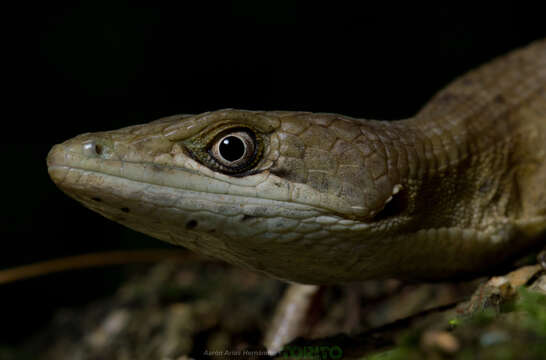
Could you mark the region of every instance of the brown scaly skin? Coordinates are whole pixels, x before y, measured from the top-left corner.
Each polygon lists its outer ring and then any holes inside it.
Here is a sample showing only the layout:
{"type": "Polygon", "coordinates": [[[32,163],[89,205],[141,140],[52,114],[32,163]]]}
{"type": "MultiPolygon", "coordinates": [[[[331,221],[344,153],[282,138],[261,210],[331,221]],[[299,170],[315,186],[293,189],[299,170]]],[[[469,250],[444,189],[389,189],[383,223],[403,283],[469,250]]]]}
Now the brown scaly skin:
{"type": "Polygon", "coordinates": [[[531,247],[545,242],[546,214],[546,40],[540,40],[465,75],[440,92],[413,118],[392,122],[355,119],[333,114],[223,110],[192,116],[175,116],[114,131],[81,135],[53,148],[48,157],[49,174],[61,189],[88,207],[115,221],[158,238],[283,279],[316,284],[352,281],[372,278],[441,279],[480,273],[531,247]],[[227,174],[211,164],[209,149],[217,134],[233,128],[251,129],[257,140],[259,155],[250,168],[235,174],[227,174]]]}

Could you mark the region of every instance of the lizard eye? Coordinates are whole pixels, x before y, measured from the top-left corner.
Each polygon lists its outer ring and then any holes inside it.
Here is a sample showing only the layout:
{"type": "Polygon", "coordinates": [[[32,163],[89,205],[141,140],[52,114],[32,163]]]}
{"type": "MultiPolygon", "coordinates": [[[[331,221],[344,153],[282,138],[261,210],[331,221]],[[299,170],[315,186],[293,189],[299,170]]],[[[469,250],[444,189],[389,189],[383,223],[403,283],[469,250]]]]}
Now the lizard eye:
{"type": "Polygon", "coordinates": [[[210,150],[211,155],[222,165],[233,170],[243,169],[254,160],[256,151],[256,141],[253,133],[246,129],[238,130],[223,134],[214,141],[210,150]]]}

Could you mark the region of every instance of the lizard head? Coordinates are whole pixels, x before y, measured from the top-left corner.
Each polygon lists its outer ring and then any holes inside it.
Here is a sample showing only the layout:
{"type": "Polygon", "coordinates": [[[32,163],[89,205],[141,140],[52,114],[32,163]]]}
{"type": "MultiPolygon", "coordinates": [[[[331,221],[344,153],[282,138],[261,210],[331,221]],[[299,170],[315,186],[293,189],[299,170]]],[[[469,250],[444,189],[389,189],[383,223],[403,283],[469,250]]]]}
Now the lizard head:
{"type": "Polygon", "coordinates": [[[221,110],[193,116],[181,115],[164,118],[153,122],[112,131],[83,134],[53,147],[47,158],[49,174],[58,187],[87,207],[119,223],[162,240],[181,245],[187,248],[284,279],[308,283],[326,283],[355,280],[355,266],[367,264],[357,277],[366,278],[385,273],[380,253],[385,247],[372,246],[378,243],[377,233],[385,233],[385,223],[374,219],[400,188],[399,174],[389,167],[384,142],[396,135],[375,123],[335,115],[294,112],[264,112],[233,110],[221,110]]]}

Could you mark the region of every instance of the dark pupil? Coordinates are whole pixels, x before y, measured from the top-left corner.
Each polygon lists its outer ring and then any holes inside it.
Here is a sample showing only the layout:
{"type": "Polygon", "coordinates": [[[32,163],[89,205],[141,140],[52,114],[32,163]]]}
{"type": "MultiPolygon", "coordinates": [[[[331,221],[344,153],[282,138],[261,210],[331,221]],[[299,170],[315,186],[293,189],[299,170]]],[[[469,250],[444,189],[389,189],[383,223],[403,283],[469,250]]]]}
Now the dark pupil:
{"type": "Polygon", "coordinates": [[[226,160],[230,161],[234,161],[238,160],[242,158],[245,152],[245,147],[243,142],[240,138],[233,136],[228,136],[221,141],[219,148],[219,152],[222,157],[226,160]]]}

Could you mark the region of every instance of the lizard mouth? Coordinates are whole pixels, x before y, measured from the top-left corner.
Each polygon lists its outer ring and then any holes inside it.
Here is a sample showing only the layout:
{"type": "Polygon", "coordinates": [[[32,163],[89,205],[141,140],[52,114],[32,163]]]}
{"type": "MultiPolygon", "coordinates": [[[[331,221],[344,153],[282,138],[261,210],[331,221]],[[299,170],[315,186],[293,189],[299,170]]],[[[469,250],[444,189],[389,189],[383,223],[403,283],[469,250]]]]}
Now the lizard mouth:
{"type": "Polygon", "coordinates": [[[247,194],[232,194],[223,191],[222,182],[205,176],[196,170],[144,162],[134,162],[90,156],[63,144],[53,146],[47,157],[48,171],[51,178],[60,189],[86,206],[110,218],[122,216],[144,216],[158,210],[174,215],[178,213],[204,212],[258,219],[262,218],[281,217],[303,219],[329,214],[327,210],[310,205],[254,196],[256,191],[251,191],[247,194]]]}
{"type": "Polygon", "coordinates": [[[297,212],[330,215],[341,218],[347,218],[343,213],[331,208],[323,206],[320,201],[308,202],[290,200],[293,185],[289,181],[272,183],[270,174],[266,172],[236,180],[245,182],[240,185],[230,182],[229,176],[215,173],[185,155],[181,165],[123,159],[109,151],[109,145],[102,146],[97,142],[89,140],[89,133],[83,137],[78,137],[53,147],[47,157],[48,171],[52,180],[67,193],[81,192],[92,187],[99,194],[106,175],[117,180],[109,184],[115,187],[107,191],[111,193],[123,192],[125,197],[141,197],[153,185],[170,190],[173,196],[179,196],[183,193],[193,193],[204,199],[209,198],[214,201],[242,206],[249,204],[258,206],[282,209],[287,213],[297,212]]]}
{"type": "MultiPolygon", "coordinates": [[[[271,214],[263,216],[271,216],[274,208],[282,208],[290,212],[293,217],[296,212],[307,213],[308,217],[317,216],[325,210],[308,205],[246,196],[224,194],[220,195],[213,193],[198,191],[180,187],[175,188],[159,184],[117,176],[108,173],[63,165],[51,165],[47,168],[51,178],[63,191],[81,198],[81,196],[97,202],[102,202],[102,195],[115,196],[121,199],[127,199],[144,203],[163,204],[167,206],[177,200],[191,204],[197,202],[210,201],[218,205],[243,207],[248,206],[260,206],[265,214],[267,208],[271,214]],[[157,199],[162,195],[163,199],[157,199]],[[160,189],[164,190],[162,194],[160,189]]],[[[203,206],[201,205],[189,210],[203,210],[203,206]]]]}

